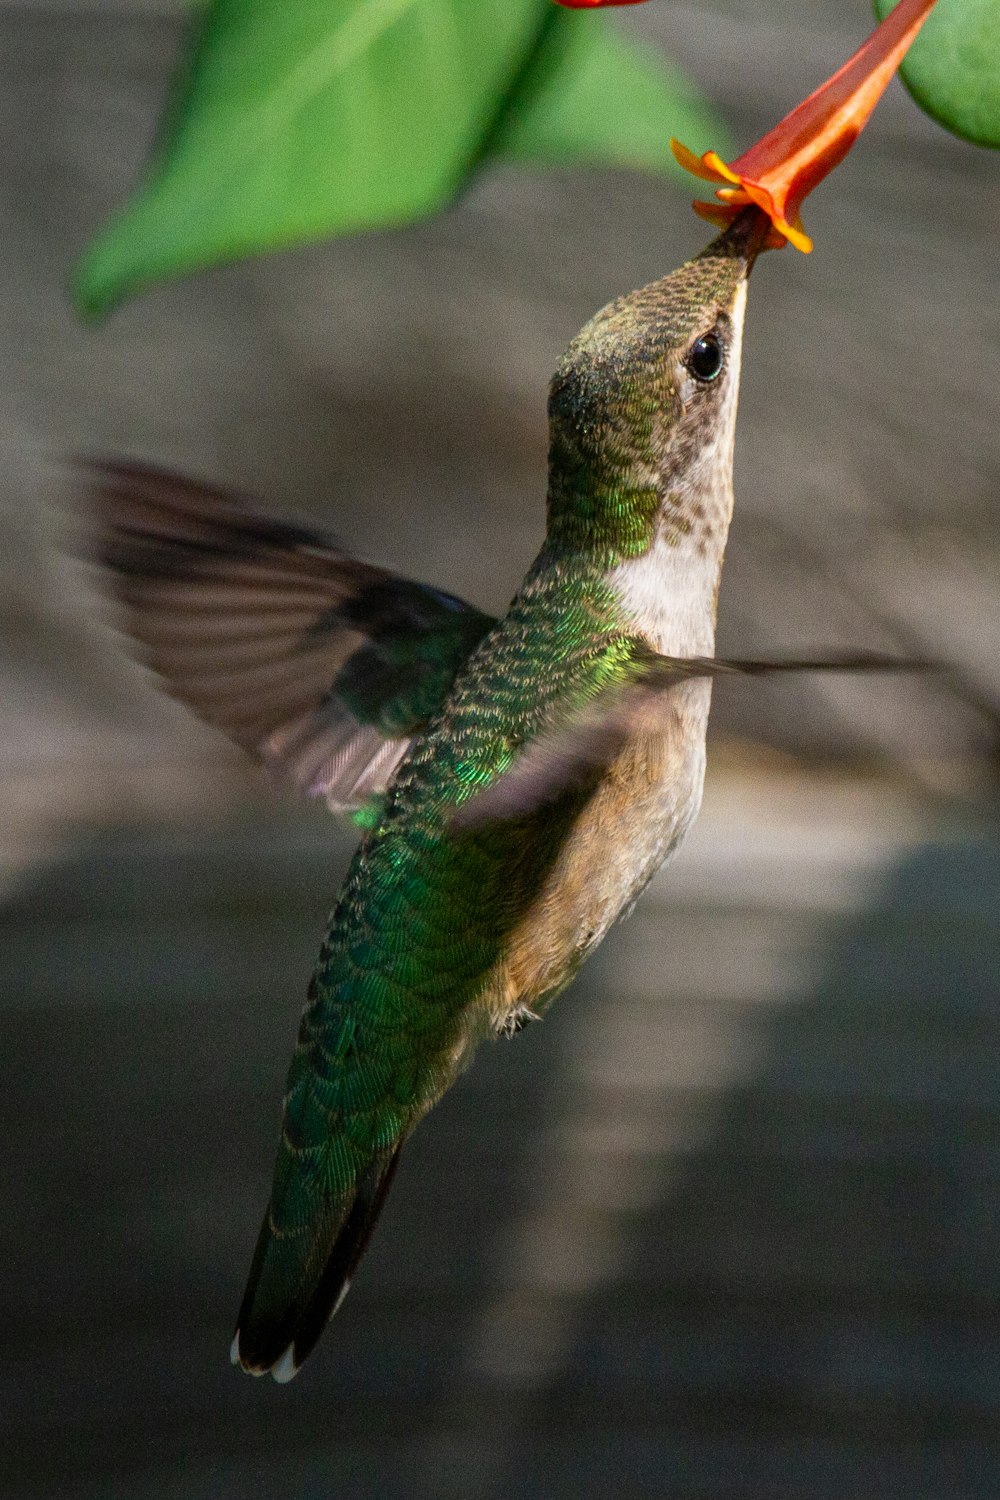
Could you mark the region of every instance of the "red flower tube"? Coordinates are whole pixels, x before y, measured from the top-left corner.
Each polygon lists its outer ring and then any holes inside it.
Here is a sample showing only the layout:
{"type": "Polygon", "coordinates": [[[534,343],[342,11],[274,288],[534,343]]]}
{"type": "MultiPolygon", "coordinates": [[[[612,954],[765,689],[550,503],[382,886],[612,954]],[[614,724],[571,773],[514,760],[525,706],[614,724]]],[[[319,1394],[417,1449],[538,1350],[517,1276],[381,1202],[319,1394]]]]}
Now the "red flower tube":
{"type": "Polygon", "coordinates": [[[808,254],[813,244],[802,228],[800,208],[807,195],[847,154],[937,0],[901,0],[848,62],[744,154],[728,165],[712,150],[699,157],[672,138],[671,147],[678,163],[705,181],[722,184],[715,192],[718,203],[697,201],[692,206],[703,217],[723,228],[751,202],[764,210],[774,227],[768,248],[782,246],[787,240],[808,254]]]}

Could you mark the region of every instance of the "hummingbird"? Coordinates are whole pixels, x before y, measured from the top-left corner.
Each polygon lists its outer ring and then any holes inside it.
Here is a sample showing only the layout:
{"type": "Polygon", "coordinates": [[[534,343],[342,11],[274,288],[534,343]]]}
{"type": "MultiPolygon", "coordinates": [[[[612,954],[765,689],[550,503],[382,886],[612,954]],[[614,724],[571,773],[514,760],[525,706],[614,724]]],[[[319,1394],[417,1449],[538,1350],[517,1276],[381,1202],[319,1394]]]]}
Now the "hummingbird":
{"type": "Polygon", "coordinates": [[[169,690],[302,790],[353,816],[364,828],[320,949],[288,1074],[274,1178],[231,1348],[233,1363],[284,1382],[295,1375],[344,1297],[384,1201],[406,1139],[490,1036],[514,1033],[542,1014],[686,835],[702,801],[712,675],[815,664],[714,661],[717,595],[733,506],[732,469],[748,276],[772,226],[760,209],[748,207],[699,255],[668,276],[603,308],[570,344],[550,384],[547,522],[543,545],[504,617],[495,619],[457,598],[352,557],[320,532],[260,516],[245,501],[137,463],[93,468],[99,556],[126,611],[126,626],[169,690]]]}
{"type": "Polygon", "coordinates": [[[598,311],[568,347],[550,384],[547,513],[544,543],[503,618],[348,554],[328,535],[259,514],[247,500],[138,463],[91,465],[91,554],[103,565],[140,653],[173,693],[269,767],[363,828],[317,958],[286,1083],[274,1177],[230,1351],[234,1365],[287,1382],[299,1370],[346,1293],[384,1202],[406,1140],[490,1036],[513,1034],[540,1017],[684,838],[701,805],[712,678],[728,673],[927,666],[865,654],[824,661],[720,660],[714,657],[717,598],[733,507],[733,458],[748,280],[760,252],[787,242],[811,250],[799,213],[803,198],[849,150],[935,0],[902,0],[849,62],[734,163],[671,143],[680,163],[716,186],[715,200],[693,205],[723,232],[680,269],[598,311]]]}
{"type": "Polygon", "coordinates": [[[240,499],[135,463],[93,470],[99,554],[146,660],[174,693],[271,767],[365,827],[320,949],[287,1080],[274,1178],[231,1348],[234,1363],[284,1382],[297,1372],[346,1292],[412,1130],[462,1072],[480,1042],[540,1017],[690,828],[702,799],[718,587],[733,507],[732,465],[748,275],[771,225],[752,207],[686,266],[601,310],[569,346],[550,385],[547,521],[543,546],[501,620],[451,596],[349,556],[324,534],[263,517],[240,499]],[[669,677],[672,659],[688,662],[707,675],[669,677]],[[652,686],[660,661],[669,676],[652,686]]]}

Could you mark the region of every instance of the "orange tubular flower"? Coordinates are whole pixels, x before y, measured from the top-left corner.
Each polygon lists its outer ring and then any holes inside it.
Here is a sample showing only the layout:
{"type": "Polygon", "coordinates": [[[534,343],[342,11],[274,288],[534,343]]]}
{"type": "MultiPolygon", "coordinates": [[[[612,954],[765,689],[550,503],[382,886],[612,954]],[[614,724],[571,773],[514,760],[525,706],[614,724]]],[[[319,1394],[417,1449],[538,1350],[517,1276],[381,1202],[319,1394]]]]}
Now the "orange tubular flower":
{"type": "Polygon", "coordinates": [[[692,206],[700,216],[723,228],[748,205],[754,203],[768,215],[774,227],[767,248],[782,247],[787,240],[807,254],[813,244],[802,228],[800,208],[807,195],[847,154],[937,0],[901,0],[848,62],[756,144],[729,166],[712,150],[699,157],[672,138],[670,146],[679,164],[701,179],[717,184],[716,203],[696,201],[692,206]]]}

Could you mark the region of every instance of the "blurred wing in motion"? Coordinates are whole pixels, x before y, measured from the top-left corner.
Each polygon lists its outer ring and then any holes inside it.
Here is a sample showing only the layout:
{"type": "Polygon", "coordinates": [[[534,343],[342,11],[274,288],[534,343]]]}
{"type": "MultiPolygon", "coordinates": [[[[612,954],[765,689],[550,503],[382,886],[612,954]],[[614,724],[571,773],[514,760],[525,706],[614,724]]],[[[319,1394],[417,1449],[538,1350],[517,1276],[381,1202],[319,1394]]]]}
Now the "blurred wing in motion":
{"type": "Polygon", "coordinates": [[[657,734],[662,693],[685,679],[741,675],[759,676],[802,671],[849,672],[926,670],[933,664],[920,660],[861,653],[818,659],[731,659],[704,657],[680,658],[657,654],[639,645],[628,678],[608,685],[589,701],[571,711],[524,747],[506,772],[458,806],[452,817],[452,827],[471,830],[493,823],[525,817],[568,792],[589,783],[612,764],[633,738],[645,732],[657,734]]]}
{"type": "Polygon", "coordinates": [[[309,795],[324,796],[332,810],[353,810],[384,790],[413,735],[441,704],[460,665],[495,621],[450,595],[355,559],[324,534],[256,514],[237,498],[151,467],[131,463],[87,464],[91,503],[83,551],[106,570],[142,659],[163,678],[169,692],[309,795]]]}

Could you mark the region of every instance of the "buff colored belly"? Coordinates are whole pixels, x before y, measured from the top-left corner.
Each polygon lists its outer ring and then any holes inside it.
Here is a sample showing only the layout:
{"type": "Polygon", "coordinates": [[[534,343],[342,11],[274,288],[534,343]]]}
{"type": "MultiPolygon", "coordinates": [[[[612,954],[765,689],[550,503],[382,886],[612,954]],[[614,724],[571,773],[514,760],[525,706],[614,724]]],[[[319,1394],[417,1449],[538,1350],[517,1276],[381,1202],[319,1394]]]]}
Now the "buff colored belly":
{"type": "Polygon", "coordinates": [[[538,1013],[570,981],[580,964],[623,911],[628,909],[663,862],[678,846],[696,816],[701,799],[705,767],[705,741],[710,693],[709,684],[699,681],[674,690],[665,705],[662,731],[644,736],[619,758],[587,805],[537,897],[511,936],[507,952],[487,988],[486,999],[493,1024],[501,1027],[520,1007],[538,1013]]]}

